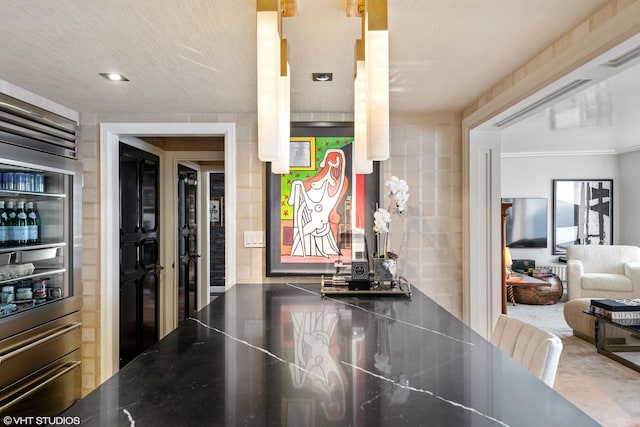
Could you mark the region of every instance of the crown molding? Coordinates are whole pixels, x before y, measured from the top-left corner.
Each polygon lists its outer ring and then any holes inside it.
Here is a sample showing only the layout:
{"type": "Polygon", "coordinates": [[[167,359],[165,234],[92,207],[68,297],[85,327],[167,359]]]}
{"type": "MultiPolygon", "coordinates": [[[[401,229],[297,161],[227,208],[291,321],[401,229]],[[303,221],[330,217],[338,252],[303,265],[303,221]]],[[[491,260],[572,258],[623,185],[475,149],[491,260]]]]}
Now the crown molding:
{"type": "Polygon", "coordinates": [[[628,146],[619,148],[616,150],[617,154],[625,154],[633,152],[640,151],[640,145],[635,145],[633,146],[628,146]]]}
{"type": "Polygon", "coordinates": [[[610,149],[604,150],[596,150],[574,151],[550,151],[542,152],[544,151],[536,152],[505,152],[501,153],[501,158],[511,158],[534,157],[550,157],[573,156],[592,156],[615,155],[619,154],[618,150],[610,149]]]}

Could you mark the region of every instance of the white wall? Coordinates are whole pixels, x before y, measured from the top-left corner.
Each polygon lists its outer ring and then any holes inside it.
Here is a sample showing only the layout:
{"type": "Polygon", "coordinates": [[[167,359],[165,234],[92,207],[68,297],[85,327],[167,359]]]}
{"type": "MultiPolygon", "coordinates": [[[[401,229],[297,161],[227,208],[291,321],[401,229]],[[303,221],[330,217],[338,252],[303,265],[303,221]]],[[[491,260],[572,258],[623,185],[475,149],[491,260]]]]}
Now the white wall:
{"type": "Polygon", "coordinates": [[[620,230],[624,230],[624,233],[620,233],[619,243],[629,245],[640,246],[640,225],[638,222],[638,212],[640,212],[640,191],[638,191],[638,186],[640,182],[640,151],[630,152],[619,156],[619,175],[620,203],[618,204],[620,215],[620,230]]]}
{"type": "MultiPolygon", "coordinates": [[[[501,193],[503,198],[532,197],[542,197],[548,199],[548,247],[536,249],[516,248],[511,249],[512,259],[535,259],[537,264],[548,264],[557,262],[558,256],[552,254],[552,233],[553,179],[614,179],[614,244],[619,242],[619,234],[618,230],[627,228],[621,227],[618,220],[620,209],[620,183],[618,165],[618,156],[614,154],[606,155],[553,155],[549,154],[533,155],[503,154],[501,180],[501,193]]],[[[636,180],[640,178],[640,170],[636,170],[636,180]]]]}

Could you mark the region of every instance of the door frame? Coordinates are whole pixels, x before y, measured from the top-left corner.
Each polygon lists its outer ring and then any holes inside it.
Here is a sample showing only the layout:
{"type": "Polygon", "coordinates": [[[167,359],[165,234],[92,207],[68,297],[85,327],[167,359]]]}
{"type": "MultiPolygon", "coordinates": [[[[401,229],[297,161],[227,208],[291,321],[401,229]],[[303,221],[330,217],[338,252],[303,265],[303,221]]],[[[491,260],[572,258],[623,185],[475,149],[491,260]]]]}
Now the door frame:
{"type": "MultiPolygon", "coordinates": [[[[101,193],[100,214],[100,342],[99,350],[100,364],[100,384],[118,371],[119,337],[119,295],[115,286],[119,275],[119,258],[118,254],[119,230],[118,224],[113,222],[113,212],[119,212],[119,166],[118,143],[123,136],[127,141],[133,140],[125,137],[152,136],[224,136],[225,192],[225,215],[227,222],[225,237],[227,244],[225,264],[226,273],[225,290],[236,284],[236,199],[234,190],[236,183],[236,138],[235,123],[100,123],[100,189],[101,193]]],[[[160,282],[160,307],[166,307],[167,298],[166,275],[161,273],[160,282]]],[[[171,330],[171,322],[160,320],[160,337],[165,336],[171,330]]],[[[167,250],[166,245],[162,244],[160,250],[161,259],[165,262],[165,274],[170,264],[166,265],[167,250]]],[[[166,230],[173,225],[161,218],[162,235],[169,236],[166,230]]],[[[167,176],[162,167],[163,162],[165,167],[169,152],[163,152],[161,159],[161,177],[167,176]]],[[[162,196],[161,190],[160,199],[161,207],[167,198],[162,196]]],[[[198,152],[184,152],[185,155],[195,156],[198,152]]]]}

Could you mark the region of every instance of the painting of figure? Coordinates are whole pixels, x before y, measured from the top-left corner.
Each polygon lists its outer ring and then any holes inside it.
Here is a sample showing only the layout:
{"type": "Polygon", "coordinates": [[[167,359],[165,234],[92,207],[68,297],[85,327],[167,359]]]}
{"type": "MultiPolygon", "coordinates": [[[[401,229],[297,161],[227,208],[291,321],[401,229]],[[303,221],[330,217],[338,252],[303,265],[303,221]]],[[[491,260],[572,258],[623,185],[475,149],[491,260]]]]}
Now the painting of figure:
{"type": "Polygon", "coordinates": [[[325,152],[324,157],[320,165],[320,172],[313,177],[306,180],[297,179],[291,183],[291,193],[287,202],[293,209],[293,240],[291,250],[291,257],[321,256],[327,258],[331,255],[338,255],[340,251],[337,242],[337,233],[341,214],[337,211],[338,203],[344,199],[348,184],[348,179],[345,175],[345,156],[343,151],[338,149],[330,149],[325,152]]]}
{"type": "Polygon", "coordinates": [[[368,230],[367,224],[372,223],[377,199],[378,173],[367,175],[355,174],[352,163],[353,141],[352,126],[332,134],[334,130],[322,129],[326,135],[304,136],[291,137],[292,151],[296,152],[289,174],[278,175],[268,172],[269,183],[267,190],[268,210],[267,240],[270,244],[267,253],[267,275],[296,274],[321,274],[334,272],[337,264],[351,262],[351,234],[354,229],[368,230]]]}

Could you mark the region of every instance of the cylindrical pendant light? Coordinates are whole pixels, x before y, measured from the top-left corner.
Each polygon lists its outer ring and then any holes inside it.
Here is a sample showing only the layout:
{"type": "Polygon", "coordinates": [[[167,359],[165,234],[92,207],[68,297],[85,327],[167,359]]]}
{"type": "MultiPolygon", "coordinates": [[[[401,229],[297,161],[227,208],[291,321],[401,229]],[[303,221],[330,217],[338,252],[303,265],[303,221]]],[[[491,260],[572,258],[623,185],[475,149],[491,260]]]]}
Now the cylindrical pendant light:
{"type": "Polygon", "coordinates": [[[290,171],[290,76],[290,70],[288,60],[288,47],[286,38],[281,40],[281,72],[279,84],[280,96],[280,105],[278,137],[279,160],[272,161],[271,173],[282,174],[288,174],[290,171]]]}
{"type": "Polygon", "coordinates": [[[356,40],[356,47],[355,51],[356,61],[356,74],[354,84],[354,146],[355,172],[361,174],[368,174],[373,172],[373,162],[368,159],[367,148],[367,79],[364,52],[364,44],[363,40],[356,40]]]}
{"type": "Polygon", "coordinates": [[[258,126],[258,156],[261,161],[280,161],[278,130],[280,126],[279,114],[280,60],[280,45],[281,45],[279,28],[280,24],[279,8],[280,0],[257,0],[257,104],[258,126]]]}
{"type": "Polygon", "coordinates": [[[367,83],[368,125],[367,129],[368,153],[368,160],[387,160],[389,156],[389,49],[387,15],[387,0],[366,0],[365,23],[365,50],[367,83]]]}

